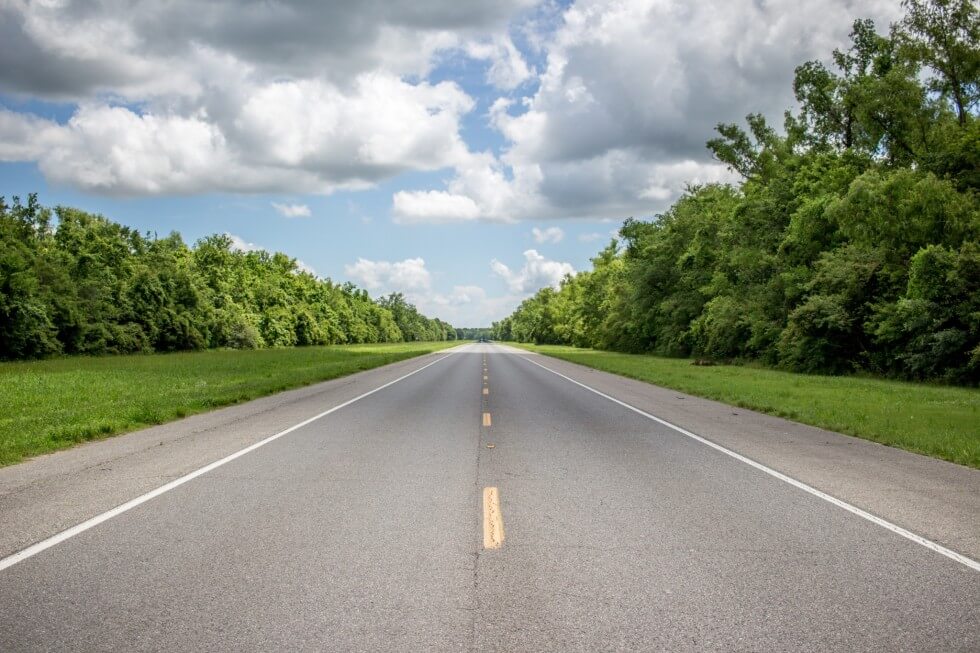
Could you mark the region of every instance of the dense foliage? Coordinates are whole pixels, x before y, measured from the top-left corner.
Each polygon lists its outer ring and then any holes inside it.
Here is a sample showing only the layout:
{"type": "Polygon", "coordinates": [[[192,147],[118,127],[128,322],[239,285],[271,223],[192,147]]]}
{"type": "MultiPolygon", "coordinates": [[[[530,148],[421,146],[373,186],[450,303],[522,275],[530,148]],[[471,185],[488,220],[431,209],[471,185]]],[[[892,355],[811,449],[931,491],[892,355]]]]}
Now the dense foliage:
{"type": "Polygon", "coordinates": [[[784,131],[778,134],[761,115],[748,116],[748,130],[725,123],[707,147],[745,179],[739,186],[711,185],[692,187],[670,209],[650,222],[628,220],[621,231],[622,249],[615,240],[593,260],[593,269],[565,279],[559,289],[544,288],[493,328],[496,338],[683,356],[757,360],[799,371],[840,374],[860,370],[897,377],[975,383],[980,379],[980,173],[980,19],[971,0],[909,0],[904,19],[881,36],[870,21],[856,21],[849,50],[834,52],[835,71],[813,61],[797,67],[794,87],[800,111],[786,114],[784,131]]]}
{"type": "Polygon", "coordinates": [[[298,270],[295,260],[281,253],[235,251],[228,236],[214,235],[188,247],[176,232],[165,238],[150,238],[107,219],[70,208],[44,209],[33,194],[25,205],[16,198],[10,206],[0,197],[0,359],[18,359],[53,355],[192,350],[219,347],[247,348],[346,343],[364,343],[455,339],[455,329],[440,320],[425,318],[398,293],[375,301],[351,284],[338,285],[298,270]]]}

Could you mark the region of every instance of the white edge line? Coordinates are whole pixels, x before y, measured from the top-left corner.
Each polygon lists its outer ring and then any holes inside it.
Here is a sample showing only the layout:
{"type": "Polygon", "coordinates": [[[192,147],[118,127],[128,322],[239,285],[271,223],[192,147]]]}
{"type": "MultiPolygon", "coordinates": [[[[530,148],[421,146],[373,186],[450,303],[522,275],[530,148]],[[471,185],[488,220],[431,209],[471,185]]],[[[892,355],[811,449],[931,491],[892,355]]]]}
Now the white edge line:
{"type": "Polygon", "coordinates": [[[109,510],[25,548],[0,560],[0,572],[14,565],[157,497],[184,484],[309,424],[414,375],[453,355],[451,352],[435,360],[402,376],[346,401],[240,450],[235,452],[109,510]]]}
{"type": "Polygon", "coordinates": [[[963,555],[848,503],[767,466],[649,413],[558,372],[527,357],[522,356],[527,361],[589,391],[690,438],[808,493],[944,556],[962,564],[980,573],[980,562],[963,555]]]}

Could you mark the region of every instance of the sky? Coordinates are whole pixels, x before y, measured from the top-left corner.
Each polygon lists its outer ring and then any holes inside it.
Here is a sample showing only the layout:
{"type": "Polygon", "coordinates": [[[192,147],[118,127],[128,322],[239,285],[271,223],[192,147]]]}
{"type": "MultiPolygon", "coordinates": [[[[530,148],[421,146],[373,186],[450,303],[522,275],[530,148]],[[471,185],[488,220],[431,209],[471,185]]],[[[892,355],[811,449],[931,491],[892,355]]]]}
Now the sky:
{"type": "Polygon", "coordinates": [[[748,112],[761,112],[777,125],[794,103],[791,85],[795,66],[844,47],[854,18],[873,18],[882,30],[900,15],[899,0],[584,0],[569,1],[497,0],[188,1],[0,0],[0,196],[39,194],[42,205],[71,205],[160,236],[178,230],[188,243],[214,233],[228,233],[238,248],[284,251],[317,276],[356,283],[374,296],[401,291],[426,314],[460,326],[486,326],[510,313],[524,297],[583,268],[628,217],[649,219],[668,208],[688,184],[738,181],[703,147],[718,122],[741,122],[748,112]]]}

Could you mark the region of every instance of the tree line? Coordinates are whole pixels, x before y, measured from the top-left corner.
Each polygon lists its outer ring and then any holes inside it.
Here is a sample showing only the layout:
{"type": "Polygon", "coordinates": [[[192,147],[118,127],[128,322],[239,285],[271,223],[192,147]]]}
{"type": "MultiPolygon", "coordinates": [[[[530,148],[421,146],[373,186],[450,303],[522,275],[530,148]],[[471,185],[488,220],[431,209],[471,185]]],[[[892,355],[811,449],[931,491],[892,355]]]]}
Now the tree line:
{"type": "Polygon", "coordinates": [[[592,260],[592,269],[564,279],[559,289],[545,288],[522,303],[512,315],[493,325],[494,338],[725,360],[753,360],[801,372],[832,373],[868,372],[892,377],[975,384],[980,380],[980,147],[980,22],[976,6],[968,0],[905,1],[905,17],[881,35],[869,20],[855,21],[848,50],[834,52],[832,69],[814,60],[797,67],[793,87],[800,109],[786,113],[783,131],[777,131],[760,115],[749,115],[746,128],[723,123],[707,148],[744,179],[738,185],[692,185],[674,205],[651,221],[627,220],[616,239],[592,260]]]}
{"type": "Polygon", "coordinates": [[[337,284],[299,270],[295,260],[281,253],[236,251],[227,235],[212,235],[189,247],[176,232],[158,239],[100,217],[69,207],[44,208],[33,193],[24,204],[16,196],[10,205],[0,196],[0,358],[8,360],[67,354],[100,354],[194,350],[222,347],[247,348],[456,339],[456,332],[450,324],[423,316],[399,292],[373,301],[366,291],[349,283],[337,284]]]}
{"type": "Polygon", "coordinates": [[[488,327],[464,327],[456,329],[457,339],[462,340],[478,340],[481,338],[491,338],[492,329],[488,327]]]}

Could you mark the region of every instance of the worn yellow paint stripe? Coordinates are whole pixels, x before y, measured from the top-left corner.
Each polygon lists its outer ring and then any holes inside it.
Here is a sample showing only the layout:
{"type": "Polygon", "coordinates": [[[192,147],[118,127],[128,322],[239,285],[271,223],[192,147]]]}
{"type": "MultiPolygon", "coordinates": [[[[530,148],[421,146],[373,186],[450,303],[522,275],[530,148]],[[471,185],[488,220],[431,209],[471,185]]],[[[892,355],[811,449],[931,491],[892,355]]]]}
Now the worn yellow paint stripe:
{"type": "Polygon", "coordinates": [[[484,381],[487,381],[488,380],[488,376],[486,375],[484,375],[483,378],[484,381]]]}
{"type": "Polygon", "coordinates": [[[491,426],[491,416],[489,412],[484,412],[483,415],[483,426],[487,427],[491,426]]]}
{"type": "Polygon", "coordinates": [[[504,526],[500,506],[498,487],[486,487],[483,494],[484,512],[484,549],[497,549],[501,547],[505,538],[504,526]]]}
{"type": "Polygon", "coordinates": [[[487,395],[489,394],[489,389],[487,388],[483,388],[483,390],[482,394],[486,396],[487,395]]]}

